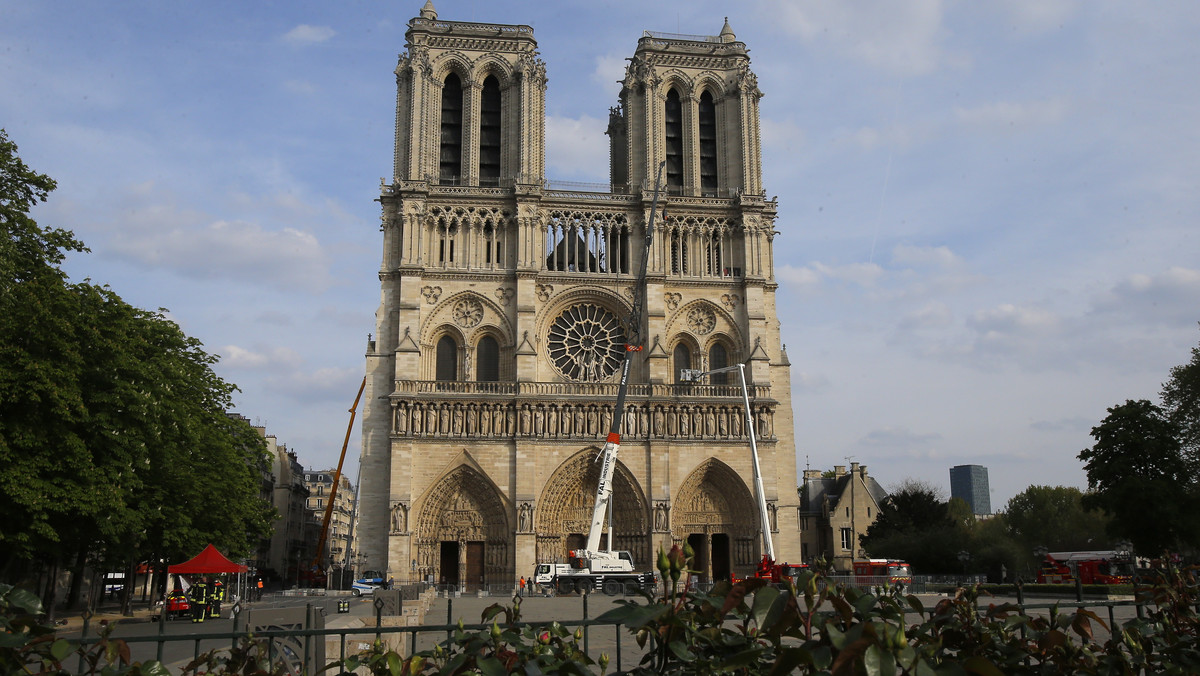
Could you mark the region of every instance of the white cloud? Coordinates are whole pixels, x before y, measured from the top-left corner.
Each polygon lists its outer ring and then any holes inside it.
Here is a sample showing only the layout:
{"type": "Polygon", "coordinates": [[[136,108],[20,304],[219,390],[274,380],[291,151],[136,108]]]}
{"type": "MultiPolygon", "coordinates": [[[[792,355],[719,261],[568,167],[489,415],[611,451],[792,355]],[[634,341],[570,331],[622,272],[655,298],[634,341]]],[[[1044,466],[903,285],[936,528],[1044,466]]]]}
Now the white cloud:
{"type": "Polygon", "coordinates": [[[1031,128],[1049,126],[1060,123],[1066,116],[1069,106],[1062,97],[1040,101],[1017,102],[1009,101],[1002,101],[985,104],[971,108],[954,107],[954,116],[961,125],[980,131],[1018,132],[1031,128]]]}
{"type": "Polygon", "coordinates": [[[1180,326],[1194,325],[1200,315],[1200,270],[1178,267],[1172,267],[1158,275],[1134,274],[1119,282],[1109,291],[1095,299],[1094,312],[1098,315],[1111,315],[1123,320],[1136,319],[1142,322],[1180,326]]]}
{"type": "Polygon", "coordinates": [[[802,127],[793,120],[777,120],[763,116],[760,121],[760,130],[764,146],[771,148],[775,152],[783,151],[788,154],[801,151],[805,147],[806,136],[802,127]]]}
{"type": "Polygon", "coordinates": [[[962,265],[963,260],[946,246],[939,246],[935,247],[899,244],[892,249],[892,262],[898,265],[926,268],[953,268],[962,265]]]}
{"type": "Polygon", "coordinates": [[[905,125],[893,124],[885,127],[873,127],[865,126],[854,129],[848,129],[838,130],[837,139],[841,143],[857,147],[864,151],[872,151],[878,149],[904,150],[911,147],[917,140],[913,129],[905,125]]]}
{"type": "Polygon", "coordinates": [[[361,366],[344,368],[322,367],[312,371],[294,370],[267,378],[265,382],[268,390],[292,400],[308,403],[326,401],[348,402],[363,376],[361,366]]]}
{"type": "Polygon", "coordinates": [[[609,151],[608,138],[604,133],[607,127],[607,121],[585,115],[578,118],[546,115],[546,140],[548,175],[553,178],[607,183],[609,176],[609,151]]]}
{"type": "Polygon", "coordinates": [[[940,44],[943,38],[944,6],[942,0],[912,0],[908,2],[892,2],[888,0],[867,0],[860,2],[845,2],[841,0],[814,0],[802,3],[789,0],[775,0],[767,3],[767,11],[778,17],[778,25],[786,31],[798,35],[807,42],[827,43],[838,51],[878,69],[903,75],[917,75],[934,71],[946,58],[940,44]]]}
{"type": "Polygon", "coordinates": [[[600,86],[610,90],[615,94],[619,93],[621,87],[618,83],[624,80],[627,64],[626,56],[622,54],[610,54],[595,57],[595,68],[592,74],[592,79],[600,86]]]}
{"type": "Polygon", "coordinates": [[[812,264],[815,271],[824,277],[832,280],[850,283],[865,288],[873,287],[885,275],[882,267],[875,263],[854,263],[832,266],[817,262],[812,264]]]}
{"type": "Polygon", "coordinates": [[[235,345],[226,345],[220,349],[221,365],[228,368],[254,370],[273,370],[281,368],[292,368],[302,360],[295,350],[285,347],[267,348],[257,351],[235,345]]]}
{"type": "Polygon", "coordinates": [[[937,301],[933,301],[916,310],[908,313],[900,320],[899,329],[907,331],[930,329],[944,329],[952,326],[954,317],[953,313],[945,303],[937,301]]]}
{"type": "Polygon", "coordinates": [[[327,41],[333,37],[336,33],[332,28],[325,26],[313,26],[305,24],[298,25],[282,36],[283,41],[291,44],[302,45],[315,44],[327,41]]]}

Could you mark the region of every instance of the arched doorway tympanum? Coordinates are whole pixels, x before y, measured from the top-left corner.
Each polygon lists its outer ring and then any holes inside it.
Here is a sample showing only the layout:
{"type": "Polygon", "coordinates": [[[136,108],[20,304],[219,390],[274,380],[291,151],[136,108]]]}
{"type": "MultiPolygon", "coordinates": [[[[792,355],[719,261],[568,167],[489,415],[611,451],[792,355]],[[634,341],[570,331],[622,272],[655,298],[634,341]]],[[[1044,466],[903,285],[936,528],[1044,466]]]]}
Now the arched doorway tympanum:
{"type": "Polygon", "coordinates": [[[727,580],[734,572],[740,577],[752,573],[758,558],[759,527],[752,493],[736,472],[720,460],[709,458],[701,463],[681,485],[671,513],[672,531],[676,538],[686,539],[696,553],[695,565],[704,580],[727,580]]]}
{"type": "Polygon", "coordinates": [[[477,470],[464,464],[451,471],[433,486],[426,495],[422,505],[415,535],[417,543],[417,570],[422,579],[432,576],[437,583],[457,586],[469,591],[479,589],[488,584],[510,581],[514,571],[510,542],[512,530],[508,517],[509,511],[500,493],[492,482],[477,470]]]}
{"type": "MultiPolygon", "coordinates": [[[[601,464],[595,460],[600,449],[590,448],[576,454],[562,464],[548,480],[538,504],[535,520],[537,531],[537,562],[561,562],[566,560],[567,551],[584,547],[590,528],[601,464]]],[[[644,493],[629,470],[618,460],[614,471],[613,486],[613,549],[631,551],[637,570],[649,570],[653,563],[649,558],[649,538],[650,526],[644,493]]],[[[606,540],[601,538],[601,547],[606,548],[606,540]]]]}

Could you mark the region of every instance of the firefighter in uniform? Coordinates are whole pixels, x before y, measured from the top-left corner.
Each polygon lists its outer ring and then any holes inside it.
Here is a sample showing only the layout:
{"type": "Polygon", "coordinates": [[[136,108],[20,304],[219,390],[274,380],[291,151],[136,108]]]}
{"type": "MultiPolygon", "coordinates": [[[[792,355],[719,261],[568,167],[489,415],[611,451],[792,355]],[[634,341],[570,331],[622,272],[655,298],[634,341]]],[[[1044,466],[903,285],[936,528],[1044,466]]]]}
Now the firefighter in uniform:
{"type": "Polygon", "coordinates": [[[193,623],[200,623],[204,621],[207,611],[207,605],[209,601],[209,592],[207,583],[204,578],[199,578],[191,587],[188,591],[189,599],[189,604],[193,623]]]}
{"type": "Polygon", "coordinates": [[[220,578],[215,578],[212,585],[210,593],[210,617],[215,619],[221,617],[221,606],[225,596],[225,590],[224,585],[220,578]]]}

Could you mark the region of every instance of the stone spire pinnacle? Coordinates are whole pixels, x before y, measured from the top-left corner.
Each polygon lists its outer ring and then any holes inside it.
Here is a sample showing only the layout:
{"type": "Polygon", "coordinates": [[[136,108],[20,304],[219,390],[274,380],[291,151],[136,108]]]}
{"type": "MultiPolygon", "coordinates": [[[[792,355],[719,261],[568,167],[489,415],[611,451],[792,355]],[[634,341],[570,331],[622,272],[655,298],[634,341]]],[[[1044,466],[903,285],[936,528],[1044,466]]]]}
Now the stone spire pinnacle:
{"type": "Polygon", "coordinates": [[[437,12],[433,4],[432,0],[427,0],[425,4],[420,11],[421,18],[432,20],[437,20],[437,12]]]}
{"type": "Polygon", "coordinates": [[[736,37],[728,22],[728,17],[725,17],[724,25],[719,35],[723,43],[724,42],[735,42],[736,37]]]}

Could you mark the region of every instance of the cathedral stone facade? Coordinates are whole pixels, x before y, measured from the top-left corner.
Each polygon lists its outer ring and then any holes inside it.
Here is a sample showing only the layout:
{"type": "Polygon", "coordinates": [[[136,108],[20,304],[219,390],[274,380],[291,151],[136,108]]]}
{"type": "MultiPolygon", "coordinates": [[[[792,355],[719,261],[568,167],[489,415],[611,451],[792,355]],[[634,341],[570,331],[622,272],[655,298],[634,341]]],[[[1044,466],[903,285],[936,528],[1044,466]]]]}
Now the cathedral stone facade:
{"type": "Polygon", "coordinates": [[[383,252],[376,338],[367,344],[359,529],[366,566],[398,579],[429,579],[470,588],[528,577],[536,563],[559,561],[586,541],[600,464],[595,462],[614,414],[624,414],[609,536],[614,548],[632,551],[638,569],[651,571],[657,548],[690,541],[706,578],[749,574],[762,554],[748,428],[736,374],[716,375],[700,383],[679,383],[680,368],[710,370],[745,361],[772,536],[780,559],[798,559],[800,537],[788,362],[780,341],[772,258],[776,204],[763,196],[757,86],[746,51],[727,23],[717,37],[643,33],[628,67],[617,107],[610,110],[611,184],[562,187],[547,180],[544,169],[546,71],[530,26],[444,21],[429,1],[406,31],[407,50],[399,57],[393,178],[381,186],[383,252]],[[647,266],[643,350],[635,354],[624,412],[614,412],[627,324],[641,267],[657,167],[666,162],[647,266]]]}

